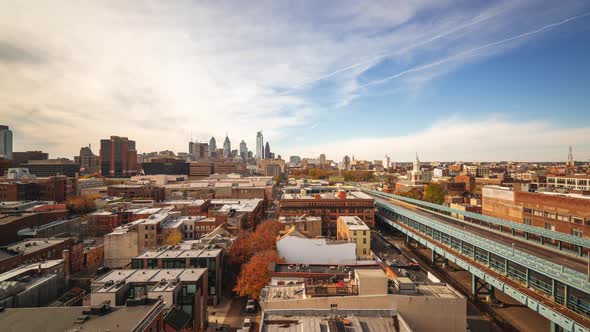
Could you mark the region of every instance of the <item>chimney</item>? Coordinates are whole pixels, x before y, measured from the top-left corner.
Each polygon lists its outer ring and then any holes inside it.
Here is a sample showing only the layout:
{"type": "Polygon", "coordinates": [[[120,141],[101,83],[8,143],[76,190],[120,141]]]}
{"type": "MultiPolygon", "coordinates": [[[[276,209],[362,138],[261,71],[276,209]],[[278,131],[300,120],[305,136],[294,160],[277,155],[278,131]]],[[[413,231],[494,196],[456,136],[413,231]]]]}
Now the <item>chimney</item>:
{"type": "Polygon", "coordinates": [[[346,199],[346,192],[342,190],[340,191],[338,191],[337,196],[340,199],[346,199]]]}
{"type": "Polygon", "coordinates": [[[64,249],[62,252],[62,258],[64,259],[65,271],[65,275],[68,276],[70,275],[70,250],[68,249],[64,249]]]}
{"type": "Polygon", "coordinates": [[[315,194],[314,197],[314,199],[319,200],[321,199],[321,194],[315,194]]]}

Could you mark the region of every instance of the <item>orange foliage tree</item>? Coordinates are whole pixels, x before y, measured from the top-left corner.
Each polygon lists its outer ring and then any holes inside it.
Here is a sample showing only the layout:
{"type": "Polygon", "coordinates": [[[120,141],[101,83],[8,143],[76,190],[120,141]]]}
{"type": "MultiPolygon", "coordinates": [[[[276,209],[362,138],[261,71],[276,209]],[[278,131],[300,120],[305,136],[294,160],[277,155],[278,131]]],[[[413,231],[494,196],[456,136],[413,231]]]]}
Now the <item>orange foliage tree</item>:
{"type": "Polygon", "coordinates": [[[271,262],[281,262],[279,255],[275,249],[266,249],[268,250],[258,252],[251,258],[249,262],[243,265],[235,287],[232,289],[241,296],[247,296],[252,299],[258,298],[263,287],[270,282],[270,272],[268,268],[271,262]]]}
{"type": "Polygon", "coordinates": [[[267,221],[260,224],[254,232],[241,232],[231,245],[228,256],[231,263],[239,265],[245,264],[247,262],[258,252],[276,248],[276,238],[280,231],[282,226],[278,221],[274,220],[272,221],[267,221]]]}
{"type": "Polygon", "coordinates": [[[66,202],[66,206],[70,213],[77,214],[85,214],[96,210],[96,205],[94,201],[99,197],[97,196],[77,196],[68,198],[66,202]]]}

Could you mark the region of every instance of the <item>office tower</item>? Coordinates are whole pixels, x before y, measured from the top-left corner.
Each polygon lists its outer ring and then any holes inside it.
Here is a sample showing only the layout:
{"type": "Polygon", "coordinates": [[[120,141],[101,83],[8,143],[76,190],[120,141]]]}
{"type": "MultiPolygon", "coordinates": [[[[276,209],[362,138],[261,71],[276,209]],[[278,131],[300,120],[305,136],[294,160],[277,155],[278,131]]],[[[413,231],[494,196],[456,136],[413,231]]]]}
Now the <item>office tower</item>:
{"type": "Polygon", "coordinates": [[[244,140],[243,139],[240,143],[239,148],[239,154],[242,159],[245,160],[247,159],[248,151],[247,146],[244,140]]]}
{"type": "Polygon", "coordinates": [[[226,158],[230,158],[231,156],[231,143],[227,135],[227,133],[223,144],[223,157],[226,158]]]}
{"type": "Polygon", "coordinates": [[[264,159],[264,150],[263,139],[263,135],[261,131],[259,131],[258,133],[257,131],[256,142],[256,158],[259,159],[264,159]]]}
{"type": "Polygon", "coordinates": [[[90,144],[86,147],[81,147],[79,155],[77,162],[80,166],[80,171],[85,174],[90,174],[98,172],[100,168],[100,158],[92,152],[90,144]]]}
{"type": "Polygon", "coordinates": [[[319,158],[320,164],[321,165],[325,165],[327,163],[325,154],[320,154],[319,158]]]}
{"type": "Polygon", "coordinates": [[[270,147],[268,142],[267,140],[264,153],[264,158],[262,159],[270,159],[270,147]]]}
{"type": "Polygon", "coordinates": [[[0,156],[5,158],[8,159],[12,159],[13,144],[12,139],[12,132],[9,128],[9,127],[4,125],[0,125],[0,156]]]}
{"type": "Polygon", "coordinates": [[[126,177],[134,175],[137,173],[137,153],[135,145],[135,141],[127,139],[127,137],[111,136],[110,139],[101,139],[100,156],[100,163],[101,173],[103,176],[116,177],[126,177]]]}
{"type": "Polygon", "coordinates": [[[387,155],[386,154],[383,160],[383,168],[385,169],[389,169],[391,165],[390,159],[391,158],[387,155]]]}
{"type": "Polygon", "coordinates": [[[208,158],[210,154],[209,153],[209,145],[206,143],[193,142],[189,142],[189,156],[190,160],[195,161],[200,160],[204,160],[208,158]]]}
{"type": "Polygon", "coordinates": [[[340,168],[342,169],[340,170],[344,170],[346,171],[350,170],[350,167],[351,161],[349,156],[345,155],[343,159],[342,164],[340,168]]]}
{"type": "Polygon", "coordinates": [[[216,141],[214,137],[212,137],[209,142],[209,147],[210,157],[215,158],[213,157],[217,157],[217,150],[216,141]]]}

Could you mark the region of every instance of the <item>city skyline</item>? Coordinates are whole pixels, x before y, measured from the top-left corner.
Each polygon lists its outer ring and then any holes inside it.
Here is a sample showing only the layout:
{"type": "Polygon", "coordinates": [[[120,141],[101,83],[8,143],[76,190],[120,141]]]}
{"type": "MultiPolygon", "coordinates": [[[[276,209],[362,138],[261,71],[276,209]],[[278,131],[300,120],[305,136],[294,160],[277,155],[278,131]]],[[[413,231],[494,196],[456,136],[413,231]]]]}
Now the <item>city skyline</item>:
{"type": "Polygon", "coordinates": [[[136,139],[140,151],[184,150],[190,133],[204,141],[216,133],[230,132],[234,143],[244,139],[248,146],[256,147],[255,132],[262,127],[266,137],[272,137],[273,149],[285,157],[291,155],[315,156],[329,151],[332,160],[341,160],[345,154],[372,161],[389,154],[393,160],[411,160],[416,149],[428,160],[486,160],[561,161],[567,157],[567,147],[573,144],[577,161],[590,160],[590,103],[585,96],[584,87],[590,86],[588,30],[590,26],[590,6],[582,1],[543,5],[537,2],[471,2],[467,4],[429,2],[418,4],[340,3],[338,11],[328,4],[264,5],[249,4],[244,10],[230,10],[223,5],[202,3],[108,4],[54,3],[47,5],[24,1],[7,4],[0,17],[4,23],[0,36],[0,116],[12,131],[15,151],[43,150],[54,156],[72,156],[83,146],[114,134],[136,139]]]}

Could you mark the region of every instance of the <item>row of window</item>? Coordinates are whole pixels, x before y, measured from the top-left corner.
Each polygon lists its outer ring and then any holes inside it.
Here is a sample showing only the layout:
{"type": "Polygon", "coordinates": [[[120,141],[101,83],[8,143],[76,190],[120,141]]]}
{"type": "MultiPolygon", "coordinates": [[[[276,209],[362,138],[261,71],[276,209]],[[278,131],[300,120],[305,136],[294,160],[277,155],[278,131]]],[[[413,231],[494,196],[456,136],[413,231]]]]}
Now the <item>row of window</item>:
{"type": "Polygon", "coordinates": [[[576,224],[583,225],[590,225],[590,219],[584,220],[584,218],[573,216],[569,216],[557,214],[553,212],[549,212],[540,210],[535,210],[528,208],[523,208],[523,212],[528,214],[532,214],[535,216],[542,217],[550,219],[556,219],[560,221],[569,222],[576,224]]]}

